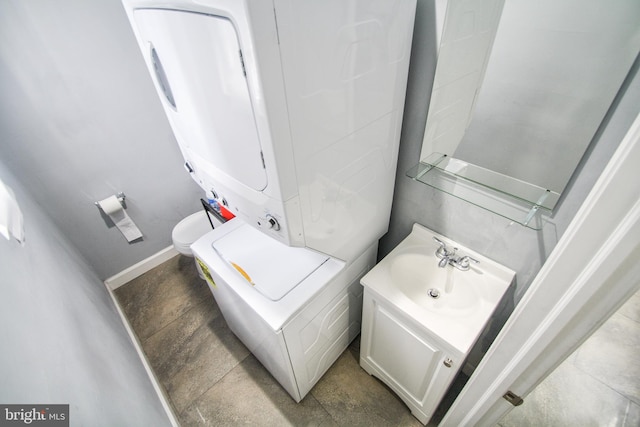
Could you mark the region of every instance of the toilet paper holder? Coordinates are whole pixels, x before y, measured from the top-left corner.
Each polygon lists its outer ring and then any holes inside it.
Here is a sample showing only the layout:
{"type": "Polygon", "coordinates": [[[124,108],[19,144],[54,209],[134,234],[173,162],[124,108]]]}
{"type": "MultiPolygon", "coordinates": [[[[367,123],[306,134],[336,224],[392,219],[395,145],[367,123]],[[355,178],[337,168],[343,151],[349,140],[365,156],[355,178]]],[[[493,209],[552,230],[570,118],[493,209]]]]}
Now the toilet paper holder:
{"type": "MultiPolygon", "coordinates": [[[[120,192],[116,194],[116,197],[124,209],[127,209],[126,202],[126,197],[124,193],[122,192],[120,192]]],[[[94,202],[94,203],[100,210],[100,206],[99,202],[94,202]]]]}

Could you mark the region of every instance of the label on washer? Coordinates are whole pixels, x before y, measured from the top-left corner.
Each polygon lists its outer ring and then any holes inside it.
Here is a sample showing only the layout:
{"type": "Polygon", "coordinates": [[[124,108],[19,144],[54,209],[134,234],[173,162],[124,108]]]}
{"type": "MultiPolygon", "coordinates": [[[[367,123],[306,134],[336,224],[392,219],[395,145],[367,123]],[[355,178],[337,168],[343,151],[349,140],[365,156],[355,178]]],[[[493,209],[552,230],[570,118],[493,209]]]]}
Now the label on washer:
{"type": "Polygon", "coordinates": [[[206,280],[213,288],[217,288],[217,287],[214,280],[213,279],[208,267],[204,262],[197,257],[196,256],[196,260],[206,280]]]}

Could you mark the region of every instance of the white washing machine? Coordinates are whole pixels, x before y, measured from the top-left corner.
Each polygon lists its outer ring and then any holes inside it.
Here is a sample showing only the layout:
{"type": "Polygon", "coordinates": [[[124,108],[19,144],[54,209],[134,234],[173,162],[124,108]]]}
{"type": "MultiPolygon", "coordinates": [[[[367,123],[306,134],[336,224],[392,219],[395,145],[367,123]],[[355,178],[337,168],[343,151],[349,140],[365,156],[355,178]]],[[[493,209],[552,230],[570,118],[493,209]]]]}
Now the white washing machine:
{"type": "Polygon", "coordinates": [[[209,285],[230,327],[298,402],[359,331],[361,303],[360,277],[374,264],[378,239],[386,233],[389,221],[402,120],[416,0],[122,0],[129,20],[182,154],[186,170],[204,190],[237,217],[199,240],[191,248],[209,277],[209,285]]]}
{"type": "Polygon", "coordinates": [[[310,249],[287,246],[261,233],[240,220],[233,219],[207,234],[192,245],[192,249],[226,321],[230,328],[297,402],[304,397],[360,331],[362,303],[362,287],[358,281],[375,264],[378,245],[374,245],[358,258],[348,265],[341,261],[310,249]]]}

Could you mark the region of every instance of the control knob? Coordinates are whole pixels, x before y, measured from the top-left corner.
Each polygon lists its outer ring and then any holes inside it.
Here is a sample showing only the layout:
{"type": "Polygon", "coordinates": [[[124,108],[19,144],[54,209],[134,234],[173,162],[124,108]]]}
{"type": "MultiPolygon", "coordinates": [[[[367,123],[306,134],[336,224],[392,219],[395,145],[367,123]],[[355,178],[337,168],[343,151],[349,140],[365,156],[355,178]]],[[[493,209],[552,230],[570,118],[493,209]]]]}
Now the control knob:
{"type": "Polygon", "coordinates": [[[272,215],[268,214],[264,217],[267,223],[268,228],[274,230],[274,231],[278,231],[280,230],[280,226],[278,222],[272,215]]]}

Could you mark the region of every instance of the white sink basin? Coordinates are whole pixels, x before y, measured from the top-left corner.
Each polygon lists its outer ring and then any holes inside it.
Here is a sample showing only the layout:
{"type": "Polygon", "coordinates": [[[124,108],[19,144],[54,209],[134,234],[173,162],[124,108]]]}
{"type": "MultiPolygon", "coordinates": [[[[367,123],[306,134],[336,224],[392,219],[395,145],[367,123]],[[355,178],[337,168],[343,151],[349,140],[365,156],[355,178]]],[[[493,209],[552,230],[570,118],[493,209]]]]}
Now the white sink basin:
{"type": "MultiPolygon", "coordinates": [[[[426,309],[447,316],[460,316],[467,315],[477,309],[482,298],[481,291],[481,286],[474,286],[474,281],[482,280],[482,276],[472,270],[466,271],[461,271],[449,266],[442,268],[438,267],[438,260],[434,257],[412,251],[396,254],[391,263],[390,272],[392,281],[396,284],[399,291],[403,293],[416,304],[426,309]]],[[[419,248],[434,251],[433,244],[431,248],[419,248]]]]}
{"type": "Polygon", "coordinates": [[[422,226],[415,224],[412,233],[367,274],[361,281],[364,286],[392,304],[400,311],[464,353],[470,349],[498,304],[515,276],[513,271],[422,226]],[[450,265],[440,268],[438,264],[440,260],[435,254],[439,246],[433,239],[434,236],[445,242],[448,248],[458,247],[457,256],[468,255],[481,262],[470,266],[469,270],[462,271],[450,265]]]}

